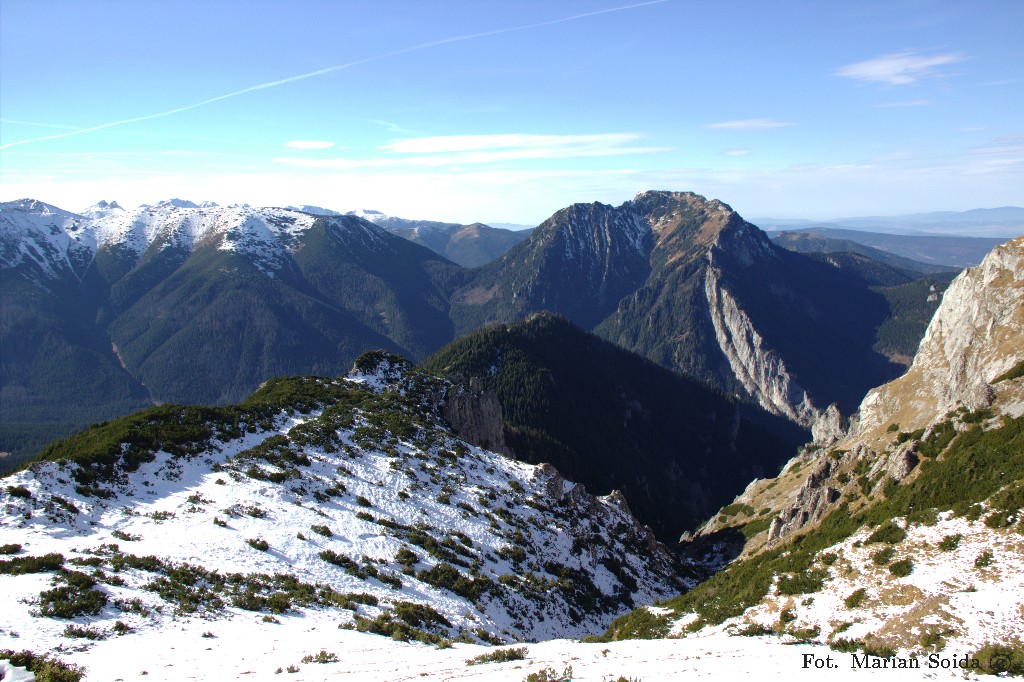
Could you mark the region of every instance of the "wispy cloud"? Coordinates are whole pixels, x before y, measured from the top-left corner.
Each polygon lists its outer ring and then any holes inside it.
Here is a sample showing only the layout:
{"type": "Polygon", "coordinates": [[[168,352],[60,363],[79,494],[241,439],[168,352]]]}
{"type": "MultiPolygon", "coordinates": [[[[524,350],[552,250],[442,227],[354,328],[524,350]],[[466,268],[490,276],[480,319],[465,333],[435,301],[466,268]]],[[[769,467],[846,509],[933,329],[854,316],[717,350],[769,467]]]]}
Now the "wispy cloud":
{"type": "Polygon", "coordinates": [[[750,155],[752,152],[752,150],[748,148],[732,148],[723,150],[722,155],[729,157],[742,157],[750,155]]]}
{"type": "Polygon", "coordinates": [[[933,104],[933,100],[923,99],[912,100],[895,102],[881,103],[874,105],[877,108],[907,108],[912,107],[925,106],[933,104]]]}
{"type": "Polygon", "coordinates": [[[377,149],[403,154],[428,154],[462,152],[475,152],[489,150],[506,150],[529,151],[544,153],[557,150],[574,155],[591,152],[630,153],[644,150],[623,147],[643,137],[637,133],[611,133],[609,134],[570,135],[494,134],[421,137],[403,140],[381,146],[377,149]]]}
{"type": "Polygon", "coordinates": [[[297,167],[342,170],[457,167],[510,161],[610,157],[660,153],[672,151],[669,147],[640,146],[632,144],[644,136],[639,133],[608,133],[604,134],[576,135],[500,134],[420,137],[397,141],[377,148],[378,155],[365,158],[336,157],[328,158],[283,157],[274,159],[275,163],[297,167]]]}
{"type": "Polygon", "coordinates": [[[286,147],[303,150],[314,150],[327,149],[336,146],[335,142],[328,141],[306,140],[293,140],[286,143],[286,147]]]}
{"type": "Polygon", "coordinates": [[[940,67],[966,60],[966,56],[960,53],[950,53],[931,55],[923,55],[910,51],[903,51],[843,66],[835,71],[836,75],[867,83],[880,83],[888,85],[905,85],[913,83],[924,77],[936,75],[940,67]]]}
{"type": "Polygon", "coordinates": [[[67,130],[77,130],[79,129],[73,126],[40,122],[17,120],[5,118],[0,118],[0,123],[31,126],[67,130]]]}
{"type": "Polygon", "coordinates": [[[74,136],[139,122],[161,118],[188,111],[242,95],[309,79],[361,65],[422,50],[449,44],[528,30],[571,22],[591,17],[665,3],[670,0],[646,0],[648,1],[582,13],[551,20],[475,33],[460,35],[422,43],[357,60],[320,69],[310,72],[263,83],[203,100],[198,102],[151,114],[123,119],[68,132],[12,142],[0,145],[0,150],[31,143],[74,136]]]}
{"type": "Polygon", "coordinates": [[[773,118],[754,118],[738,120],[719,122],[704,125],[707,129],[746,132],[755,132],[771,130],[795,125],[795,123],[781,121],[773,118]]]}

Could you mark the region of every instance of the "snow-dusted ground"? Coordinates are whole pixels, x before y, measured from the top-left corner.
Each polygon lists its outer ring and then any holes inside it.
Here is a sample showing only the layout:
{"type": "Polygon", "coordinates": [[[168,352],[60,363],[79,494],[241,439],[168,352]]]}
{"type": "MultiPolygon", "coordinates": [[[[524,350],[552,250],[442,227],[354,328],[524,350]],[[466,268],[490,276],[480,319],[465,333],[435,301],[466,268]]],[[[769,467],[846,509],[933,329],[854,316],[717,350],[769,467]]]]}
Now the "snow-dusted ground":
{"type": "MultiPolygon", "coordinates": [[[[521,682],[528,674],[549,668],[561,674],[570,665],[575,682],[611,682],[621,677],[646,682],[693,679],[846,680],[883,679],[916,680],[964,679],[965,675],[959,668],[929,668],[928,658],[920,659],[921,669],[875,670],[854,668],[850,654],[834,652],[822,645],[785,645],[772,638],[731,637],[720,632],[683,639],[641,640],[591,644],[559,639],[527,645],[527,657],[520,661],[467,665],[467,660],[495,649],[461,642],[448,649],[396,642],[384,637],[342,630],[323,614],[280,617],[281,624],[263,623],[257,615],[213,622],[192,618],[163,629],[134,633],[100,643],[86,650],[60,654],[64,660],[86,666],[88,680],[114,682],[141,679],[157,682],[240,680],[333,680],[377,682],[471,680],[521,682]],[[332,663],[303,663],[302,658],[323,652],[336,654],[339,660],[332,663]]],[[[947,651],[942,658],[949,660],[954,654],[947,651]]]]}
{"type": "Polygon", "coordinates": [[[909,559],[913,562],[913,573],[902,578],[891,575],[886,565],[875,565],[871,556],[886,547],[885,543],[862,544],[871,532],[866,528],[849,539],[819,554],[835,553],[839,558],[828,568],[829,578],[821,591],[813,594],[789,596],[775,594],[743,615],[743,622],[775,625],[783,609],[792,609],[797,618],[790,626],[794,629],[818,627],[823,638],[845,624],[851,624],[836,636],[857,640],[873,634],[900,639],[915,639],[928,632],[944,632],[949,647],[973,650],[988,642],[1010,640],[1024,636],[1024,536],[1015,529],[992,530],[979,521],[973,523],[947,512],[934,526],[911,525],[907,538],[896,545],[892,562],[909,559]],[[863,586],[866,600],[858,608],[848,608],[844,599],[863,586]],[[945,552],[939,546],[945,537],[962,535],[956,548],[945,552]],[[975,562],[987,551],[993,556],[987,566],[976,567],[975,562]]]}
{"type": "MultiPolygon", "coordinates": [[[[154,460],[101,485],[103,495],[90,494],[74,481],[75,466],[46,461],[6,478],[0,491],[0,545],[20,546],[0,558],[7,568],[26,558],[60,553],[64,569],[93,580],[106,602],[98,613],[66,618],[40,616],[44,592],[61,586],[61,571],[0,575],[0,648],[54,653],[67,662],[87,665],[94,680],[134,679],[144,670],[155,679],[228,679],[285,668],[322,649],[337,653],[344,664],[313,665],[320,671],[340,671],[359,658],[355,679],[375,679],[421,664],[440,671],[473,647],[453,651],[403,645],[381,636],[345,630],[384,617],[399,619],[403,603],[430,606],[447,623],[416,626],[437,636],[468,641],[546,639],[599,632],[632,606],[668,597],[680,590],[669,556],[612,496],[596,499],[549,468],[523,464],[457,440],[425,406],[406,415],[420,424],[415,437],[368,439],[380,416],[358,407],[282,412],[264,427],[227,441],[213,441],[190,457],[157,452],[154,460]],[[181,588],[208,587],[220,600],[201,599],[197,609],[188,609],[157,586],[185,563],[208,573],[179,582],[181,588]],[[283,611],[268,608],[265,600],[284,588],[266,581],[291,577],[321,594],[325,588],[334,596],[316,603],[291,602],[283,611]],[[273,442],[287,442],[293,456],[309,458],[287,471],[257,455],[273,442]],[[481,590],[461,589],[423,575],[443,567],[481,590]],[[334,445],[297,445],[312,426],[325,427],[313,440],[333,433],[334,445]],[[237,602],[239,581],[265,603],[253,611],[237,602]],[[267,479],[278,472],[289,474],[279,483],[267,479]],[[394,650],[379,661],[381,648],[394,650]]],[[[298,379],[346,391],[405,392],[394,373],[335,380],[298,379]]],[[[401,413],[400,401],[391,404],[390,419],[401,413]]],[[[431,379],[427,393],[436,393],[443,384],[431,379]]]]}

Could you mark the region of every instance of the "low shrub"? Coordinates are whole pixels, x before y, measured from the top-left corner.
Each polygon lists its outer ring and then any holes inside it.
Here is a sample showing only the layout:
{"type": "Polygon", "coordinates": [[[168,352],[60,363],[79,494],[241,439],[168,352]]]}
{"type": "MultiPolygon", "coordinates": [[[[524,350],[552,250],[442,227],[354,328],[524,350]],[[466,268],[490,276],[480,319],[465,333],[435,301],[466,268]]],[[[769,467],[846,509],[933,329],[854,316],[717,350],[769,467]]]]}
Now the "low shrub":
{"type": "Polygon", "coordinates": [[[64,562],[64,556],[58,553],[52,553],[40,556],[15,557],[11,559],[0,561],[0,574],[16,575],[54,571],[60,569],[64,562]]]}
{"type": "Polygon", "coordinates": [[[85,670],[82,666],[65,663],[59,659],[46,654],[40,654],[27,650],[16,652],[9,650],[1,650],[0,659],[7,660],[14,666],[26,668],[35,675],[37,682],[79,682],[84,679],[85,670]]]}
{"type": "Polygon", "coordinates": [[[68,619],[86,615],[97,615],[106,604],[108,599],[105,593],[92,589],[96,584],[96,580],[86,574],[75,571],[64,571],[57,575],[56,580],[63,584],[53,589],[40,592],[40,606],[39,611],[41,616],[68,619]]]}
{"type": "Polygon", "coordinates": [[[489,663],[502,663],[512,661],[525,660],[528,653],[528,647],[524,647],[501,649],[479,655],[466,661],[466,665],[475,665],[489,663]]]}
{"type": "Polygon", "coordinates": [[[889,565],[889,572],[896,577],[904,577],[908,576],[913,572],[914,564],[912,560],[908,558],[906,558],[889,565]]]}
{"type": "Polygon", "coordinates": [[[573,670],[571,666],[566,666],[561,675],[553,669],[549,667],[527,675],[522,682],[571,682],[573,678],[573,670]]]}
{"type": "Polygon", "coordinates": [[[907,534],[905,530],[894,523],[889,522],[876,529],[866,540],[864,544],[882,543],[891,544],[895,544],[906,538],[907,534]]]}
{"type": "Polygon", "coordinates": [[[946,535],[939,544],[939,549],[943,551],[952,551],[956,549],[962,539],[962,534],[946,535]]]}
{"type": "Polygon", "coordinates": [[[877,565],[882,566],[888,565],[893,559],[895,555],[895,547],[889,546],[875,552],[871,556],[872,562],[877,565]]]}
{"type": "Polygon", "coordinates": [[[1019,676],[1024,675],[1024,646],[1019,641],[1012,645],[998,644],[987,644],[971,654],[971,658],[979,662],[978,671],[984,674],[1007,676],[1019,676]]]}
{"type": "Polygon", "coordinates": [[[852,609],[860,606],[867,600],[867,593],[865,588],[859,588],[845,598],[844,605],[848,608],[852,609]]]}
{"type": "Polygon", "coordinates": [[[255,549],[264,552],[268,551],[269,547],[269,543],[265,540],[261,538],[250,538],[246,540],[246,543],[255,549]]]}
{"type": "Polygon", "coordinates": [[[339,662],[340,660],[337,654],[322,649],[322,650],[315,655],[306,655],[301,660],[302,663],[318,663],[322,664],[339,662]]]}
{"type": "Polygon", "coordinates": [[[82,638],[92,640],[102,640],[107,638],[107,634],[101,630],[95,628],[79,626],[74,624],[68,624],[63,632],[63,636],[70,638],[82,638]]]}

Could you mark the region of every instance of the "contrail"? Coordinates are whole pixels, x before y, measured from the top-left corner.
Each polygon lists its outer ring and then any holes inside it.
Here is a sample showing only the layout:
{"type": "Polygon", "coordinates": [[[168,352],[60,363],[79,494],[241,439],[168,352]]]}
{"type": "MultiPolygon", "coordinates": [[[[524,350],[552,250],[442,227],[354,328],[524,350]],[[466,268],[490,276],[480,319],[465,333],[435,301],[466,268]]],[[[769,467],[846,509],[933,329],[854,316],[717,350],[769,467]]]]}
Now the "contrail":
{"type": "Polygon", "coordinates": [[[423,43],[362,59],[278,80],[267,82],[184,106],[152,114],[115,121],[73,131],[7,143],[0,146],[0,150],[16,146],[43,141],[70,137],[133,123],[166,117],[246,94],[316,77],[368,63],[442,45],[532,29],[574,21],[598,15],[623,11],[667,2],[671,0],[649,0],[644,2],[604,9],[531,24],[451,37],[423,43]]]}

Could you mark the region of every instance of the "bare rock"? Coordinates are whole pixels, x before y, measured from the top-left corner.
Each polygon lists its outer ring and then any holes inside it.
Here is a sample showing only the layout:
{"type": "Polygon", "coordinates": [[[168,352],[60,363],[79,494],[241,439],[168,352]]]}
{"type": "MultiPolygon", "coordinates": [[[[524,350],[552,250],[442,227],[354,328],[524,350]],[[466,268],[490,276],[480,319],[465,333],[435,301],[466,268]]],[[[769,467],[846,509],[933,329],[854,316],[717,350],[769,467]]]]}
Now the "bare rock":
{"type": "Polygon", "coordinates": [[[812,435],[815,443],[824,446],[830,445],[842,438],[845,434],[845,421],[835,403],[833,403],[815,420],[811,427],[812,435]]]}
{"type": "Polygon", "coordinates": [[[502,407],[494,391],[484,390],[478,378],[471,378],[468,385],[455,385],[449,391],[443,409],[443,416],[462,439],[485,449],[511,456],[512,452],[504,440],[502,407]]]}

